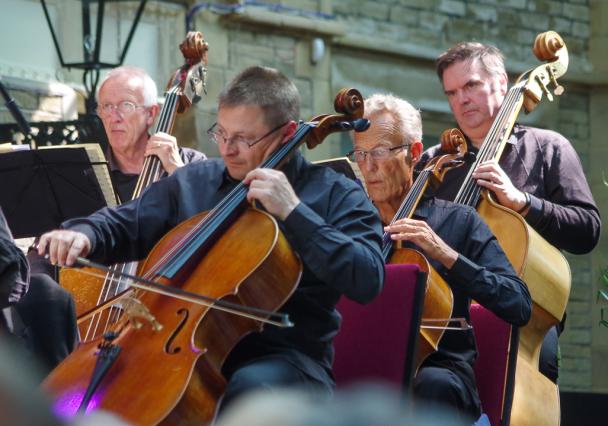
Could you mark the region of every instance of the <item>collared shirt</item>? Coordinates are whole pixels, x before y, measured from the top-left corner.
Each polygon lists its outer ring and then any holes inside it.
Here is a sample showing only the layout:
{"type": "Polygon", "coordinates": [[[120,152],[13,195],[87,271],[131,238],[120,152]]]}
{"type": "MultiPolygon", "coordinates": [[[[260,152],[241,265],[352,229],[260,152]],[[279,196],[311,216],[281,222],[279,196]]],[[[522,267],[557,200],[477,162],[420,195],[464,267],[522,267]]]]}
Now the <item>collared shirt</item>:
{"type": "MultiPolygon", "coordinates": [[[[297,151],[293,158],[282,168],[301,202],[279,226],[293,249],[301,257],[304,268],[301,280],[295,292],[281,309],[296,324],[292,329],[266,326],[262,332],[249,335],[239,343],[227,362],[229,372],[248,360],[268,354],[282,354],[307,374],[320,381],[331,384],[331,367],[333,360],[332,340],[339,328],[340,317],[334,307],[342,294],[361,303],[369,301],[379,293],[383,282],[384,266],[380,248],[382,227],[378,215],[361,188],[355,183],[325,167],[311,165],[297,151]]],[[[86,233],[92,244],[91,259],[107,263],[113,263],[144,258],[160,238],[179,223],[198,213],[211,209],[236,186],[237,182],[229,178],[223,162],[217,158],[190,164],[177,170],[172,175],[153,184],[139,198],[113,209],[105,208],[88,217],[71,220],[64,223],[65,227],[86,233]]]]}
{"type": "MultiPolygon", "coordinates": [[[[123,173],[119,168],[114,158],[112,150],[109,145],[106,152],[106,156],[113,186],[118,194],[120,201],[125,202],[131,200],[140,174],[123,173]]],[[[186,164],[199,160],[204,160],[207,158],[205,154],[194,149],[183,147],[178,147],[181,160],[186,164]]],[[[166,177],[167,173],[163,169],[163,173],[161,177],[166,177]]]]}
{"type": "MultiPolygon", "coordinates": [[[[592,250],[599,240],[601,224],[599,212],[584,174],[580,160],[569,141],[556,132],[516,124],[500,159],[499,164],[511,180],[515,187],[531,195],[531,205],[524,219],[550,243],[558,248],[576,254],[583,254],[592,250]]],[[[440,199],[453,200],[458,192],[472,164],[448,170],[441,185],[433,194],[440,199]]],[[[416,168],[420,171],[431,158],[443,154],[441,147],[437,145],[426,150],[416,168]]],[[[468,140],[468,149],[477,154],[477,149],[468,140]]]]}
{"type": "MultiPolygon", "coordinates": [[[[526,285],[517,275],[495,237],[485,223],[473,208],[433,198],[425,197],[419,204],[412,218],[425,221],[441,239],[460,254],[450,270],[432,259],[428,260],[450,287],[453,293],[453,318],[464,317],[468,323],[470,319],[469,306],[472,298],[504,320],[518,326],[526,325],[531,315],[531,297],[526,285]]],[[[477,398],[477,392],[473,367],[477,354],[474,332],[470,330],[446,330],[439,344],[439,349],[428,357],[421,366],[440,366],[452,370],[464,380],[470,393],[477,398]]]]}

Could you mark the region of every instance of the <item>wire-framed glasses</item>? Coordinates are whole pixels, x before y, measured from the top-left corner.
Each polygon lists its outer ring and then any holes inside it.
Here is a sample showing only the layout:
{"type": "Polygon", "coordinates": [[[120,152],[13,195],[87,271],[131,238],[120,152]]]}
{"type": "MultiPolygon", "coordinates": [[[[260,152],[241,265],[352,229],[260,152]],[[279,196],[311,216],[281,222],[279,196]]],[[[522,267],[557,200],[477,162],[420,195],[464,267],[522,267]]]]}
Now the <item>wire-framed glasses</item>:
{"type": "Polygon", "coordinates": [[[226,144],[232,142],[243,147],[251,148],[256,144],[285,126],[289,122],[286,122],[274,128],[262,136],[254,140],[251,140],[245,137],[240,135],[229,138],[222,132],[220,130],[216,129],[217,123],[215,123],[207,130],[207,134],[210,140],[219,146],[220,142],[226,144]]]}
{"type": "Polygon", "coordinates": [[[407,149],[411,144],[405,144],[389,148],[387,147],[379,147],[369,151],[361,150],[354,150],[347,153],[346,156],[352,161],[361,162],[365,161],[366,156],[370,155],[372,159],[382,161],[388,159],[392,154],[396,154],[399,150],[403,149],[407,149]]]}
{"type": "Polygon", "coordinates": [[[137,104],[133,102],[129,101],[122,101],[115,105],[111,103],[105,103],[98,105],[97,111],[99,115],[110,115],[113,110],[117,110],[121,115],[129,115],[133,113],[137,109],[142,108],[146,108],[146,106],[137,104]]]}

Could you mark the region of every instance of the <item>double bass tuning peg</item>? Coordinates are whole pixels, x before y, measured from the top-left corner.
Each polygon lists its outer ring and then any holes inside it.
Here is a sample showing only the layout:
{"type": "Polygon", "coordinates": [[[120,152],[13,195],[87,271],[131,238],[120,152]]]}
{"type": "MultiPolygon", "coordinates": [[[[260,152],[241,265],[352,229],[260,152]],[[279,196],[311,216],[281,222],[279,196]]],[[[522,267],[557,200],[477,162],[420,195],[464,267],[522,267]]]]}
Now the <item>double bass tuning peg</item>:
{"type": "Polygon", "coordinates": [[[564,91],[564,87],[560,85],[557,81],[553,68],[549,66],[548,71],[550,82],[554,88],[554,89],[553,93],[557,96],[561,96],[562,95],[564,91]]]}

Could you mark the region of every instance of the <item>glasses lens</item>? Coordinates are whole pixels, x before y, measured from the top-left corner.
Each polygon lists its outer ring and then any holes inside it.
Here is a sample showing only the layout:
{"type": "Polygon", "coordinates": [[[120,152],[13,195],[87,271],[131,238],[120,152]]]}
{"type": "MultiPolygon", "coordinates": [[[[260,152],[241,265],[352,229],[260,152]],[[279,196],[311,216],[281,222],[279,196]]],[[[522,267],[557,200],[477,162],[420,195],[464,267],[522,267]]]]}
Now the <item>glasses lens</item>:
{"type": "Polygon", "coordinates": [[[370,156],[374,159],[380,159],[384,157],[388,151],[388,150],[383,148],[380,148],[376,149],[369,151],[370,156]]]}
{"type": "Polygon", "coordinates": [[[133,102],[124,101],[119,104],[117,108],[122,114],[129,114],[133,112],[136,108],[136,106],[133,102]]]}

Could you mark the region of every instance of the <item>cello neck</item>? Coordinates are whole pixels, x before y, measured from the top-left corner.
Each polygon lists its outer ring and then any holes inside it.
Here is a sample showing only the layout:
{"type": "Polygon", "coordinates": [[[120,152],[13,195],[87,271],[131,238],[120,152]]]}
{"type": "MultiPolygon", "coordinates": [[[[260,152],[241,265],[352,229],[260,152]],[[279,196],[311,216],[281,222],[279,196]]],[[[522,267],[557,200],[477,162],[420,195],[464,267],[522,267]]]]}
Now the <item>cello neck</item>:
{"type": "MultiPolygon", "coordinates": [[[[233,221],[247,206],[246,198],[248,190],[248,186],[241,182],[223,199],[193,228],[192,232],[177,245],[170,256],[166,258],[156,273],[171,279],[188,261],[196,252],[207,250],[223,233],[233,221]]],[[[307,135],[316,125],[309,123],[302,123],[298,127],[293,137],[282,145],[261,164],[259,168],[271,168],[276,169],[282,166],[287,159],[305,140],[307,135]]]]}
{"type": "MultiPolygon", "coordinates": [[[[404,218],[411,218],[418,204],[428,185],[430,176],[432,175],[432,169],[423,169],[417,178],[398,209],[390,224],[392,225],[397,221],[404,218]]],[[[391,240],[390,233],[386,232],[383,235],[383,244],[382,248],[384,261],[388,263],[393,247],[393,241],[391,240]]]]}

